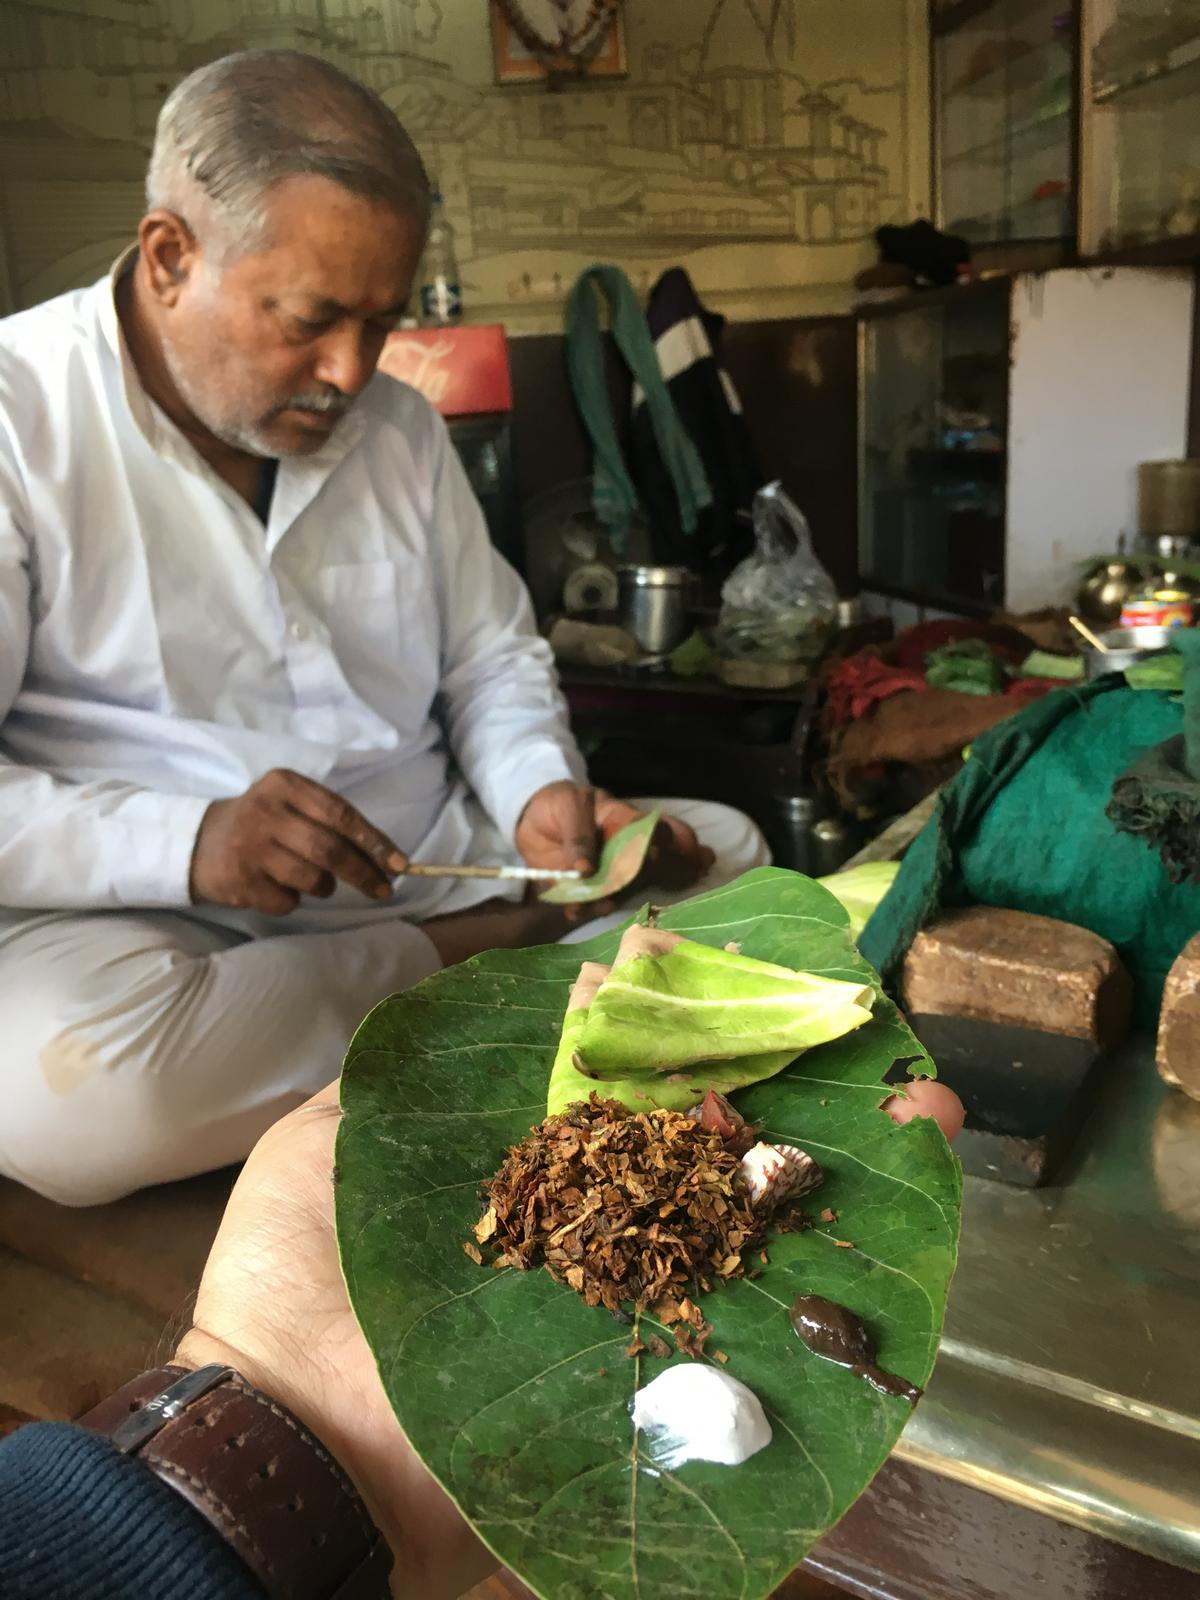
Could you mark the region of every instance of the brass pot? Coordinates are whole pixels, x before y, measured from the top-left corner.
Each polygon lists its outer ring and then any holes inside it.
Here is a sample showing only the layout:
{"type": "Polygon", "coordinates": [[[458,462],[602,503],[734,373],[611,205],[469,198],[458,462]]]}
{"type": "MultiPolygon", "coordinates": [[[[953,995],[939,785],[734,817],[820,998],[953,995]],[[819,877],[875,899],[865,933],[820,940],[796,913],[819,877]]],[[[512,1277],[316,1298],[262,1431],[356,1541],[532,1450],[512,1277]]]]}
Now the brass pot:
{"type": "Polygon", "coordinates": [[[1195,600],[1200,599],[1200,580],[1185,573],[1176,571],[1167,563],[1155,565],[1156,582],[1161,588],[1180,592],[1195,600]]]}
{"type": "Polygon", "coordinates": [[[1119,619],[1124,602],[1141,583],[1138,571],[1128,563],[1118,558],[1099,562],[1091,568],[1076,596],[1076,604],[1080,613],[1090,622],[1111,624],[1119,619]]]}

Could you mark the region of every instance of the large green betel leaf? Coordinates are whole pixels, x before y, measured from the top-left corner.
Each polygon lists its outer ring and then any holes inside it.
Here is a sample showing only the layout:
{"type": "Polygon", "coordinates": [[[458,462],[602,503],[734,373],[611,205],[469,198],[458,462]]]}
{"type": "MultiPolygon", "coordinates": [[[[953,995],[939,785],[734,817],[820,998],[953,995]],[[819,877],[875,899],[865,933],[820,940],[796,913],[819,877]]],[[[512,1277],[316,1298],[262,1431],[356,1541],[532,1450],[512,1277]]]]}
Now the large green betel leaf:
{"type": "MultiPolygon", "coordinates": [[[[696,1462],[666,1473],[641,1455],[626,1409],[635,1389],[664,1368],[664,1362],[622,1354],[631,1333],[546,1274],[477,1266],[461,1249],[481,1211],[479,1185],[496,1171],[505,1151],[541,1119],[567,994],[582,959],[611,960],[619,939],[615,932],[583,944],[491,953],[444,972],[377,1007],[357,1031],[345,1065],[338,1146],[337,1231],[350,1296],[395,1410],[413,1445],[492,1550],[546,1600],[754,1600],[767,1594],[860,1494],[892,1448],[911,1410],[804,1348],[789,1326],[788,1306],[799,1291],[820,1294],[861,1314],[878,1341],[880,1365],[922,1385],[932,1371],[957,1244],[961,1187],[958,1163],[928,1118],[898,1128],[880,1109],[883,1076],[895,1060],[925,1055],[893,1007],[880,997],[872,1022],[736,1096],[739,1108],[771,1137],[807,1148],[827,1171],[812,1209],[833,1208],[838,1222],[770,1239],[762,1277],[723,1284],[701,1302],[730,1371],[757,1392],[773,1428],[773,1443],[738,1468],[696,1462]]],[[[736,940],[748,955],[843,979],[874,979],[850,942],[845,912],[825,890],[792,872],[761,868],[724,888],[663,911],[660,923],[713,946],[736,940]]]]}

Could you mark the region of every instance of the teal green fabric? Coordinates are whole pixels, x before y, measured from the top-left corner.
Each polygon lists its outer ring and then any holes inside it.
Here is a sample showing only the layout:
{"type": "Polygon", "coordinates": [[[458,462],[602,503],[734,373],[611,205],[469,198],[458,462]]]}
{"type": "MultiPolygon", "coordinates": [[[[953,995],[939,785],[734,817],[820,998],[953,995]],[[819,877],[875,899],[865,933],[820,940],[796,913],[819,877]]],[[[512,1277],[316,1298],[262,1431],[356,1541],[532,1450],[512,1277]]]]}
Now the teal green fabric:
{"type": "Polygon", "coordinates": [[[916,932],[942,908],[980,903],[1040,913],[1091,929],[1115,944],[1135,981],[1139,1020],[1153,1027],[1167,970],[1187,940],[1200,930],[1200,885],[1172,885],[1161,859],[1139,839],[1117,831],[1104,814],[1115,782],[1135,758],[1183,732],[1183,708],[1166,693],[1130,689],[1118,674],[1080,688],[1056,690],[975,740],[969,761],[943,794],[936,813],[906,855],[893,888],[867,923],[859,942],[863,956],[885,976],[893,978],[916,932]]]}
{"type": "Polygon", "coordinates": [[[681,423],[661,373],[650,331],[629,279],[619,267],[597,264],[583,270],[571,291],[566,310],[566,356],[572,390],[593,445],[593,506],[617,553],[624,551],[632,519],[640,502],[626,467],[613,420],[606,379],[597,291],[608,304],[614,343],[644,394],[659,454],[675,489],[683,531],[694,534],[700,512],[712,504],[712,492],[698,452],[681,423]]]}
{"type": "Polygon", "coordinates": [[[1180,628],[1172,636],[1172,655],[1164,659],[1182,662],[1183,731],[1138,757],[1116,782],[1106,815],[1120,831],[1135,836],[1158,853],[1172,882],[1200,885],[1200,631],[1180,628]]]}

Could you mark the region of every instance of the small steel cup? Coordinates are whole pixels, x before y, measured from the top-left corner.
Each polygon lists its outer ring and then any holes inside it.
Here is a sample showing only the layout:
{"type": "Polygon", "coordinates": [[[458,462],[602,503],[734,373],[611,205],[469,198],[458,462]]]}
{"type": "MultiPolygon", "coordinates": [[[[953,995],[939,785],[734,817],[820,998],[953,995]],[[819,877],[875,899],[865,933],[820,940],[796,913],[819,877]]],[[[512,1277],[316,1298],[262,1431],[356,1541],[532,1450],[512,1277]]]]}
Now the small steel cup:
{"type": "Polygon", "coordinates": [[[686,567],[625,565],[619,569],[619,613],[621,625],[649,656],[666,655],[684,641],[688,634],[691,620],[690,611],[693,575],[686,567]]]}
{"type": "Polygon", "coordinates": [[[1154,626],[1145,626],[1136,628],[1111,630],[1097,635],[1106,648],[1103,652],[1090,649],[1083,651],[1085,678],[1089,681],[1114,672],[1122,672],[1128,667],[1153,655],[1161,653],[1168,647],[1172,630],[1154,626]]]}

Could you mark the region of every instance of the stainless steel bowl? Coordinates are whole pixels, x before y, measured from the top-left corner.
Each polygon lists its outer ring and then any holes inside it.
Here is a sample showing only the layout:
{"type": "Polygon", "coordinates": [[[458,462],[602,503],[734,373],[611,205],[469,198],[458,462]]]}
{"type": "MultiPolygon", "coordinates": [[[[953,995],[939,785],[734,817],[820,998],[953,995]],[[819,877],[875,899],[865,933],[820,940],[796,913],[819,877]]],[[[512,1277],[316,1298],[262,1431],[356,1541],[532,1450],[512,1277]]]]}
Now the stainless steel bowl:
{"type": "Polygon", "coordinates": [[[1145,626],[1140,628],[1110,630],[1096,635],[1107,648],[1103,652],[1091,649],[1083,651],[1085,677],[1089,682],[1109,673],[1124,671],[1128,667],[1153,655],[1161,653],[1168,647],[1172,630],[1163,627],[1145,626]]]}

